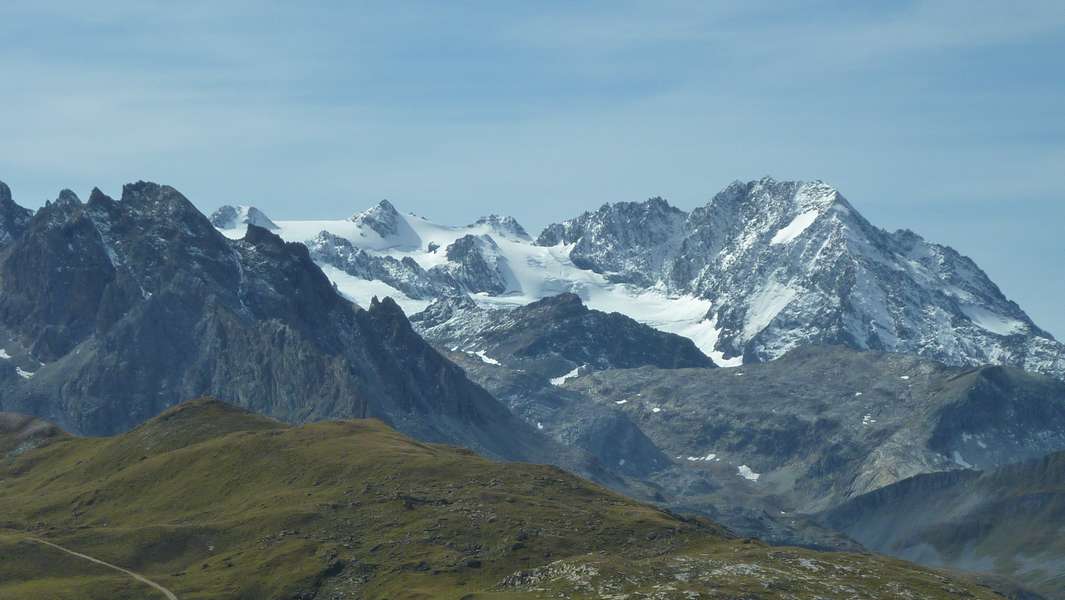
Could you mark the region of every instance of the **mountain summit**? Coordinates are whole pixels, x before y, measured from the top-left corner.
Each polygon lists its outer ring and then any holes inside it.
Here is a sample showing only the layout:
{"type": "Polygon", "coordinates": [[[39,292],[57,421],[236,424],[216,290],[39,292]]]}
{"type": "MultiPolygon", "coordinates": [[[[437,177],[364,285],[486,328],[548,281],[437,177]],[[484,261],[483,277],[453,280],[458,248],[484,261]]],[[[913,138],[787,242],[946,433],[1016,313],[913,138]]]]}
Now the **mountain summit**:
{"type": "Polygon", "coordinates": [[[1006,363],[1061,376],[1065,375],[1064,349],[1005,296],[973,261],[946,246],[930,243],[910,231],[887,232],[870,224],[836,189],[822,182],[779,182],[766,177],[758,181],[733,183],[706,204],[683,217],[657,198],[623,211],[628,218],[618,219],[617,204],[546,229],[540,244],[571,244],[570,259],[586,269],[711,300],[714,305],[707,314],[718,333],[715,350],[751,363],[775,358],[800,345],[841,344],[859,349],[914,353],[952,364],[1006,363]]]}
{"type": "MultiPolygon", "coordinates": [[[[314,255],[343,293],[362,303],[374,294],[390,294],[411,314],[424,310],[435,300],[467,295],[483,308],[512,307],[562,293],[576,293],[592,309],[620,312],[651,326],[688,337],[720,366],[772,360],[799,346],[815,344],[843,345],[862,350],[912,353],[954,365],[1007,364],[1065,379],[1065,347],[1033,322],[971,259],[907,230],[888,232],[873,225],[835,188],[823,182],[779,181],[770,178],[732,183],[703,206],[686,213],[661,198],[611,204],[549,226],[532,243],[512,219],[486,218],[466,227],[450,227],[399,212],[387,201],[346,221],[279,221],[279,234],[292,241],[312,241],[324,231],[351,244],[347,254],[362,252],[354,262],[325,252],[314,255]]],[[[238,227],[224,232],[234,238],[243,234],[238,227]]]]}

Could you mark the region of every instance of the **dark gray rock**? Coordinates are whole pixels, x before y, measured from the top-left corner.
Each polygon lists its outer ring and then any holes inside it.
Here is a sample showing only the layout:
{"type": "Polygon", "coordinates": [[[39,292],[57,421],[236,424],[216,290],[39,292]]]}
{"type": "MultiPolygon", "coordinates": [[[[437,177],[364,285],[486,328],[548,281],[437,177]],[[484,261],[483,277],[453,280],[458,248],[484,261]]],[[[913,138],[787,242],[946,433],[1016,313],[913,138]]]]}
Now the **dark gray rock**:
{"type": "Polygon", "coordinates": [[[631,477],[645,476],[668,465],[669,461],[621,411],[591,403],[557,385],[570,377],[595,370],[653,365],[665,368],[710,368],[715,365],[686,338],[658,331],[622,315],[589,310],[575,294],[564,294],[507,310],[490,310],[479,307],[466,296],[434,302],[427,310],[412,317],[414,326],[467,370],[471,377],[527,422],[562,443],[586,451],[613,470],[631,477]]]}
{"type": "Polygon", "coordinates": [[[478,352],[511,368],[529,371],[546,378],[558,378],[580,369],[585,371],[650,366],[665,368],[709,368],[715,365],[687,338],[657,330],[618,313],[607,313],[588,309],[576,294],[566,293],[511,309],[481,309],[469,301],[451,300],[435,303],[424,314],[414,315],[413,320],[420,332],[439,346],[460,348],[468,352],[478,352]]]}
{"type": "Polygon", "coordinates": [[[448,357],[463,368],[471,378],[505,404],[516,415],[548,436],[567,446],[585,451],[610,470],[628,477],[645,477],[667,466],[670,461],[630,420],[623,411],[586,402],[582,397],[550,383],[542,376],[534,373],[487,363],[477,356],[457,351],[447,353],[448,357]]]}
{"type": "Polygon", "coordinates": [[[612,280],[651,286],[664,267],[664,262],[677,251],[677,245],[681,242],[686,213],[671,206],[662,198],[656,197],[641,203],[625,202],[604,205],[594,213],[585,213],[578,217],[560,224],[549,225],[538,237],[537,245],[552,246],[562,243],[574,245],[569,257],[577,267],[609,275],[612,280]]]}
{"type": "Polygon", "coordinates": [[[32,211],[17,205],[14,201],[9,187],[0,180],[0,249],[6,247],[23,233],[32,215],[32,211]]]}
{"type": "Polygon", "coordinates": [[[395,237],[405,233],[407,226],[393,205],[387,200],[381,200],[379,204],[361,213],[354,215],[351,219],[358,226],[365,226],[377,233],[382,238],[395,237]]]}
{"type": "Polygon", "coordinates": [[[460,284],[464,290],[473,293],[483,292],[494,295],[500,295],[511,289],[509,271],[506,264],[506,258],[502,256],[494,239],[486,235],[465,235],[449,245],[446,249],[448,264],[433,268],[432,271],[448,275],[460,284]]]}
{"type": "Polygon", "coordinates": [[[477,219],[472,227],[477,225],[486,226],[494,233],[502,237],[531,242],[532,238],[517,220],[510,216],[503,216],[492,214],[477,219]]]}
{"type": "Polygon", "coordinates": [[[676,460],[676,467],[653,480],[681,497],[688,477],[705,473],[726,484],[703,499],[722,505],[740,506],[749,495],[773,502],[774,509],[812,514],[916,474],[973,467],[988,468],[1044,455],[1065,448],[1065,382],[1005,367],[957,368],[907,355],[858,352],[841,347],[811,348],[797,350],[776,361],[730,369],[666,370],[647,368],[596,372],[567,381],[564,387],[604,406],[620,406],[654,444],[676,460]],[[760,476],[754,482],[742,477],[741,466],[760,476]],[[713,454],[714,460],[695,460],[713,454]]]}
{"type": "Polygon", "coordinates": [[[312,257],[317,263],[331,265],[350,275],[361,279],[382,281],[413,299],[444,298],[464,295],[462,287],[448,272],[439,270],[431,272],[425,270],[409,257],[398,259],[388,256],[372,254],[353,246],[350,241],[325,231],[324,230],[306,244],[312,257]]]}
{"type": "Polygon", "coordinates": [[[243,206],[237,207],[226,205],[219,208],[211,215],[209,219],[213,226],[219,229],[226,230],[238,229],[243,226],[252,225],[272,230],[280,229],[264,212],[252,206],[243,206]]]}

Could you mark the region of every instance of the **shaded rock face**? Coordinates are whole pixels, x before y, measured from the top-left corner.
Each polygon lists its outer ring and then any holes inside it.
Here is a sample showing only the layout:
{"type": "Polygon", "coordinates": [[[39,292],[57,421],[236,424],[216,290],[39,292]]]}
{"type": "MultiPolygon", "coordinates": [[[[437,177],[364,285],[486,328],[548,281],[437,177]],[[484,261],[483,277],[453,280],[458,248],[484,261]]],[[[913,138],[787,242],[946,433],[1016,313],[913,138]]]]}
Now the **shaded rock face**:
{"type": "Polygon", "coordinates": [[[0,248],[5,247],[22,234],[32,215],[31,211],[16,204],[13,200],[9,187],[0,181],[0,248]]]}
{"type": "Polygon", "coordinates": [[[506,260],[500,253],[495,241],[489,236],[464,235],[446,248],[446,256],[449,262],[445,267],[454,279],[467,291],[473,293],[485,293],[496,295],[506,292],[509,288],[506,266],[506,260]]]}
{"type": "Polygon", "coordinates": [[[381,238],[387,238],[399,234],[403,220],[393,205],[387,200],[382,200],[379,204],[361,213],[355,215],[350,219],[359,226],[365,226],[377,233],[381,238]]]}
{"type": "Polygon", "coordinates": [[[1004,367],[968,369],[947,366],[908,355],[857,352],[843,347],[798,349],[776,361],[730,369],[617,369],[575,376],[563,384],[564,391],[581,395],[586,403],[622,411],[663,454],[674,459],[668,467],[650,476],[675,503],[690,506],[761,506],[772,513],[817,512],[920,473],[973,468],[991,468],[1065,450],[1065,382],[1004,367]]]}
{"type": "Polygon", "coordinates": [[[508,290],[509,280],[505,259],[499,255],[497,243],[489,236],[465,235],[445,249],[448,262],[426,270],[408,255],[398,259],[392,256],[369,252],[356,246],[346,239],[324,230],[306,243],[313,259],[320,264],[330,265],[358,279],[383,282],[412,299],[449,299],[468,298],[468,293],[481,293],[499,294],[508,290]]]}
{"type": "Polygon", "coordinates": [[[572,244],[571,258],[576,266],[610,275],[615,280],[647,285],[654,284],[656,275],[662,271],[668,258],[676,252],[682,236],[686,215],[683,211],[671,206],[663,198],[657,197],[642,203],[627,202],[604,205],[594,213],[585,213],[576,219],[548,226],[536,240],[539,245],[552,246],[559,244],[572,244]]]}
{"type": "Polygon", "coordinates": [[[277,230],[278,226],[264,213],[256,207],[250,206],[243,206],[237,207],[226,205],[219,208],[208,218],[214,227],[224,230],[231,230],[243,226],[253,225],[270,230],[277,230]]]}
{"type": "Polygon", "coordinates": [[[821,515],[823,522],[852,536],[870,549],[928,565],[986,572],[1008,577],[1052,598],[1065,596],[1065,583],[1059,575],[1065,571],[1065,539],[1055,533],[1065,522],[1065,453],[1060,452],[1034,460],[981,471],[969,470],[922,474],[855,498],[821,515]]]}
{"type": "Polygon", "coordinates": [[[524,228],[514,217],[492,214],[477,219],[474,225],[485,225],[491,228],[493,232],[501,236],[524,241],[531,241],[531,237],[524,228]]]}
{"type": "Polygon", "coordinates": [[[371,254],[362,249],[357,248],[347,239],[322,231],[307,244],[312,257],[317,263],[331,265],[350,275],[361,279],[381,281],[415,299],[426,299],[464,295],[461,285],[447,271],[435,268],[427,271],[409,257],[398,259],[385,255],[371,254]]]}
{"type": "Polygon", "coordinates": [[[656,198],[643,203],[616,203],[546,228],[537,241],[542,245],[571,244],[570,257],[575,264],[618,280],[663,287],[674,293],[698,295],[715,303],[707,316],[718,329],[716,348],[727,358],[742,357],[746,363],[774,359],[801,345],[842,344],[856,349],[912,353],[954,365],[1007,364],[1065,379],[1065,347],[1035,325],[972,261],[948,247],[930,243],[909,231],[888,232],[873,226],[835,189],[821,182],[779,182],[768,178],[757,181],[733,183],[703,206],[685,214],[656,198]]]}
{"type": "Polygon", "coordinates": [[[418,337],[397,305],[388,298],[363,310],[340,298],[302,244],[287,243],[267,230],[251,224],[243,240],[228,240],[175,189],[143,182],[125,186],[118,202],[95,189],[87,204],[68,193],[33,216],[22,235],[0,253],[0,336],[6,358],[0,360],[0,409],[38,415],[81,434],[104,434],[125,430],[188,398],[210,395],[293,423],[339,417],[378,417],[421,439],[458,443],[500,457],[537,457],[544,440],[418,337]]]}
{"type": "MultiPolygon", "coordinates": [[[[485,362],[481,357],[458,351],[447,352],[448,357],[463,368],[471,378],[506,405],[512,412],[545,435],[569,447],[576,448],[588,453],[612,471],[628,477],[643,478],[667,466],[669,459],[640,430],[624,412],[609,407],[587,402],[583,397],[551,383],[542,375],[529,371],[510,368],[485,362]]],[[[638,489],[624,489],[629,494],[638,493],[638,489]]]]}
{"type": "Polygon", "coordinates": [[[588,452],[614,471],[630,476],[644,476],[668,465],[668,460],[622,412],[590,403],[560,386],[569,379],[596,370],[652,365],[667,368],[710,368],[715,365],[688,339],[656,330],[617,313],[610,314],[588,309],[575,294],[563,294],[511,309],[486,310],[465,296],[439,301],[413,318],[415,327],[428,339],[438,344],[475,379],[528,423],[559,442],[588,452]]]}
{"type": "Polygon", "coordinates": [[[588,309],[576,294],[567,293],[546,298],[517,308],[497,310],[480,308],[470,301],[451,300],[436,303],[423,313],[415,316],[415,325],[426,338],[440,344],[482,354],[511,368],[526,370],[550,378],[559,378],[579,370],[585,371],[650,366],[665,368],[707,368],[715,366],[689,339],[657,330],[618,313],[607,313],[588,309]]]}

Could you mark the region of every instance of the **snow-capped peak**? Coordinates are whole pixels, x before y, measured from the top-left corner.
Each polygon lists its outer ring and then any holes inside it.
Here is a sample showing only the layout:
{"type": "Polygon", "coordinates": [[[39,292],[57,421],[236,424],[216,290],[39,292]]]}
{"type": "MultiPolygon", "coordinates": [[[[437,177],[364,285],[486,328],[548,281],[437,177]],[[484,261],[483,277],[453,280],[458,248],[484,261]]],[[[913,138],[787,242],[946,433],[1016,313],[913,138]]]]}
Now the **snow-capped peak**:
{"type": "Polygon", "coordinates": [[[527,232],[515,218],[510,216],[503,216],[495,214],[492,214],[478,218],[475,222],[468,227],[473,228],[488,228],[494,235],[526,241],[531,241],[531,237],[527,232]]]}
{"type": "Polygon", "coordinates": [[[354,223],[358,237],[362,238],[366,243],[367,247],[380,250],[391,248],[413,249],[422,246],[422,239],[411,226],[408,218],[401,214],[386,198],[376,205],[351,217],[350,221],[354,223]]]}
{"type": "Polygon", "coordinates": [[[402,217],[391,202],[386,199],[382,199],[377,205],[353,215],[350,220],[361,226],[366,226],[376,231],[383,237],[395,233],[396,227],[398,222],[402,217]]]}
{"type": "Polygon", "coordinates": [[[210,217],[211,224],[221,230],[228,230],[245,229],[247,225],[255,225],[266,229],[277,230],[278,226],[264,213],[259,209],[253,206],[244,205],[238,206],[224,205],[215,211],[210,217]]]}
{"type": "Polygon", "coordinates": [[[564,292],[577,293],[590,308],[622,313],[654,327],[688,336],[720,366],[773,359],[803,344],[841,344],[860,349],[915,353],[953,364],[1008,364],[1065,377],[1065,348],[1033,323],[972,261],[948,247],[933,244],[908,231],[890,233],[871,225],[835,188],[823,182],[777,181],[768,177],[757,181],[732,183],[702,206],[686,213],[660,198],[611,204],[545,228],[534,244],[511,217],[488,216],[468,226],[451,227],[400,213],[387,201],[344,221],[280,221],[280,235],[293,242],[314,240],[312,254],[344,293],[364,304],[370,292],[393,296],[408,313],[425,309],[433,300],[467,294],[480,306],[515,306],[564,292]],[[351,249],[318,237],[324,231],[350,242],[351,249]]]}

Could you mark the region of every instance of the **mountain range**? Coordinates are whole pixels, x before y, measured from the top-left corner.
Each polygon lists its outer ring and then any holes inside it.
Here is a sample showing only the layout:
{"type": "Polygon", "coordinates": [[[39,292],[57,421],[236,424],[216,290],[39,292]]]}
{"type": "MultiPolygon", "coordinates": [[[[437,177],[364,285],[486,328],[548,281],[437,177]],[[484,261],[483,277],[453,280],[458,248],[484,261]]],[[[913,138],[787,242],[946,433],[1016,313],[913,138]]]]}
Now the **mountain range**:
{"type": "Polygon", "coordinates": [[[0,251],[0,408],[36,415],[78,434],[99,435],[124,431],[189,398],[210,394],[261,413],[294,422],[336,418],[377,417],[421,439],[459,444],[495,457],[543,461],[567,454],[551,445],[429,346],[413,330],[400,308],[388,298],[359,307],[342,298],[312,261],[305,245],[286,242],[265,228],[253,225],[241,240],[228,240],[183,196],[171,187],[141,182],[125,186],[118,201],[95,189],[86,203],[67,190],[31,216],[14,208],[6,195],[0,208],[8,218],[10,241],[0,251]]]}
{"type": "MultiPolygon", "coordinates": [[[[466,311],[519,305],[561,293],[577,293],[591,308],[621,313],[662,330],[689,337],[721,367],[775,359],[802,345],[844,345],[857,349],[915,354],[953,365],[1004,364],[1065,379],[1065,347],[1011,302],[973,261],[948,247],[928,242],[908,229],[889,233],[870,224],[837,189],[821,182],[780,182],[769,178],[745,183],[735,182],[689,214],[660,199],[615,203],[548,226],[534,240],[514,219],[492,215],[467,226],[446,226],[399,212],[388,200],[346,219],[331,221],[269,221],[284,239],[307,243],[314,258],[343,293],[363,304],[375,295],[390,295],[411,315],[437,300],[468,297],[475,301],[466,311]]],[[[212,219],[227,236],[240,238],[252,217],[266,219],[258,209],[223,207],[212,219]]]]}
{"type": "MultiPolygon", "coordinates": [[[[224,206],[208,218],[172,187],[143,182],[126,185],[117,201],[96,189],[85,203],[68,189],[36,212],[20,207],[0,183],[0,451],[9,463],[72,443],[67,435],[114,436],[138,430],[146,458],[191,434],[195,445],[241,431],[343,419],[375,419],[416,440],[462,446],[492,459],[556,465],[640,501],[712,519],[736,535],[814,549],[859,552],[867,547],[937,566],[985,570],[1059,593],[1018,561],[987,566],[928,532],[948,521],[934,516],[896,540],[868,533],[901,516],[886,510],[877,493],[897,494],[914,506],[948,484],[925,487],[911,481],[966,481],[980,473],[1024,474],[1025,463],[1065,450],[1065,349],[1014,305],[968,258],[904,231],[889,233],[871,226],[838,192],[824,184],[764,180],[732,185],[690,214],[656,198],[640,203],[617,203],[550,226],[534,238],[514,219],[493,214],[457,228],[402,214],[386,200],[345,220],[276,221],[254,206],[224,206]],[[210,402],[191,406],[219,418],[217,431],[199,416],[179,433],[162,425],[184,412],[167,410],[204,395],[265,417],[210,402]],[[937,552],[920,549],[932,538],[937,552]]],[[[1044,572],[1057,556],[1052,546],[1038,558],[1044,572]]],[[[70,501],[79,512],[88,491],[79,487],[70,501]]],[[[294,585],[305,587],[333,576],[317,574],[294,585]]],[[[526,591],[540,590],[514,573],[526,591]]]]}

